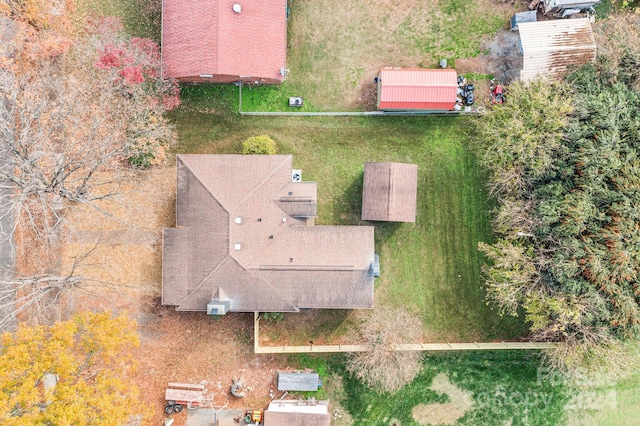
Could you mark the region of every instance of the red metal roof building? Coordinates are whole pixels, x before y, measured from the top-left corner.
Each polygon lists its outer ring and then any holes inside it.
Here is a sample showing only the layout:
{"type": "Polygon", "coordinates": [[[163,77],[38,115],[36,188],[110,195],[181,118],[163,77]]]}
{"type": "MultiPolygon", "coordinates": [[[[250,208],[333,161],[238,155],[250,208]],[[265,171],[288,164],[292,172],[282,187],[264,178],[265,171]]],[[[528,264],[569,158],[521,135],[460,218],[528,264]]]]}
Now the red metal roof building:
{"type": "Polygon", "coordinates": [[[274,84],[282,82],[286,65],[287,31],[286,0],[164,0],[162,14],[162,46],[163,78],[175,78],[184,82],[229,82],[242,81],[274,84]]]}
{"type": "Polygon", "coordinates": [[[457,82],[457,72],[452,69],[422,69],[382,68],[378,76],[378,97],[377,101],[378,109],[386,111],[413,110],[429,110],[446,111],[453,110],[456,102],[457,82]]]}

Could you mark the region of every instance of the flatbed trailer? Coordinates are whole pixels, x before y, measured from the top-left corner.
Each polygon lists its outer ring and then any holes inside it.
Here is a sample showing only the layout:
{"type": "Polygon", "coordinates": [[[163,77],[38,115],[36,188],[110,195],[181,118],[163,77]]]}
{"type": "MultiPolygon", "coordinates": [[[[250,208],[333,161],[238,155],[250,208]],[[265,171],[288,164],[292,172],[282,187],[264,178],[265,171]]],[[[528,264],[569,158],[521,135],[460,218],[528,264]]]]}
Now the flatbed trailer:
{"type": "Polygon", "coordinates": [[[188,408],[195,408],[201,406],[206,399],[205,394],[206,392],[205,385],[201,384],[180,383],[172,382],[168,384],[165,393],[165,397],[166,405],[164,410],[166,414],[178,413],[182,411],[185,406],[188,408]]]}

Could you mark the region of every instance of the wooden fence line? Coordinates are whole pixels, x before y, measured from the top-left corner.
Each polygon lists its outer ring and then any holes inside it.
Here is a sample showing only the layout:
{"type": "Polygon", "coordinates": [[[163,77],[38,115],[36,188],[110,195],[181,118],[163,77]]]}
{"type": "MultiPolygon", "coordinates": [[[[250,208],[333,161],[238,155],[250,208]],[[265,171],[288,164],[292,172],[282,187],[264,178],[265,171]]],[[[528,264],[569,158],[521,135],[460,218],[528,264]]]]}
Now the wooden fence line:
{"type": "MultiPolygon", "coordinates": [[[[554,348],[556,345],[550,342],[496,342],[484,343],[480,342],[464,343],[446,343],[420,343],[398,344],[391,345],[391,349],[397,351],[454,351],[477,350],[537,350],[554,348]]],[[[369,350],[368,345],[360,345],[342,344],[332,345],[270,346],[260,346],[259,341],[259,313],[254,311],[254,353],[269,353],[273,354],[278,353],[326,353],[349,352],[361,352],[369,350]]]]}

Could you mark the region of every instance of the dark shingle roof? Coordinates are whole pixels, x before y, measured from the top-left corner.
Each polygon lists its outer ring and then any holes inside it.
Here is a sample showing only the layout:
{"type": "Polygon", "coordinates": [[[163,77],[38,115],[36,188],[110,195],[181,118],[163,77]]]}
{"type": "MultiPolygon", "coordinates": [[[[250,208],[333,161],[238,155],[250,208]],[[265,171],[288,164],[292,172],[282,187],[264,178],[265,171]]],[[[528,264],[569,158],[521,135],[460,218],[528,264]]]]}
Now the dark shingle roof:
{"type": "Polygon", "coordinates": [[[292,156],[282,155],[179,155],[177,159],[177,228],[164,230],[163,253],[163,305],[176,305],[178,310],[203,311],[216,294],[224,294],[225,300],[230,300],[230,311],[296,311],[300,308],[373,308],[373,278],[369,272],[370,265],[374,260],[374,241],[373,226],[307,226],[307,216],[316,214],[316,184],[312,182],[291,183],[292,156]]]}
{"type": "Polygon", "coordinates": [[[413,164],[395,163],[387,162],[385,163],[365,163],[364,172],[362,211],[362,220],[404,222],[415,222],[416,217],[418,165],[413,164]]]}

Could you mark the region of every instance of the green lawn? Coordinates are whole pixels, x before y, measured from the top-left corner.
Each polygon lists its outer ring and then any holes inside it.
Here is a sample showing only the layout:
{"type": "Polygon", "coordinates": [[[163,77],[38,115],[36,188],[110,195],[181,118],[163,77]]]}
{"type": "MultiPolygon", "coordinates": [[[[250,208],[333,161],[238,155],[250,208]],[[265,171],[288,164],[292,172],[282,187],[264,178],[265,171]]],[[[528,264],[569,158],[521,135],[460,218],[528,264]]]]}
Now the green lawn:
{"type": "MultiPolygon", "coordinates": [[[[350,413],[351,420],[334,419],[334,426],[348,425],[387,426],[395,424],[399,426],[417,426],[421,424],[417,418],[421,405],[434,404],[450,404],[439,411],[433,405],[428,411],[432,421],[438,412],[459,425],[522,425],[564,425],[570,418],[571,412],[565,412],[565,407],[578,393],[563,384],[539,379],[538,368],[542,365],[539,354],[534,351],[487,351],[483,352],[442,353],[425,357],[422,370],[415,380],[393,395],[378,393],[369,389],[345,372],[343,357],[339,355],[309,358],[308,354],[291,358],[300,365],[314,368],[320,372],[324,382],[323,397],[325,393],[333,403],[350,413]],[[469,404],[461,404],[454,393],[432,388],[435,377],[446,375],[451,384],[468,395],[469,404]]],[[[613,424],[604,422],[599,425],[613,424]]]]}
{"type": "Polygon", "coordinates": [[[479,341],[514,338],[526,330],[516,319],[501,318],[485,304],[480,275],[481,256],[477,250],[477,242],[491,240],[488,211],[491,207],[484,186],[484,178],[467,147],[466,119],[446,117],[241,117],[237,113],[236,86],[185,87],[183,106],[170,115],[176,124],[181,143],[174,151],[181,153],[226,153],[239,152],[241,142],[247,137],[267,133],[277,142],[281,153],[294,154],[294,167],[303,169],[303,179],[318,181],[319,214],[316,224],[364,224],[361,218],[362,175],[365,161],[395,161],[419,164],[418,214],[416,223],[376,223],[376,250],[381,256],[381,276],[376,285],[376,303],[404,307],[417,313],[422,318],[427,338],[432,341],[479,341]]]}

